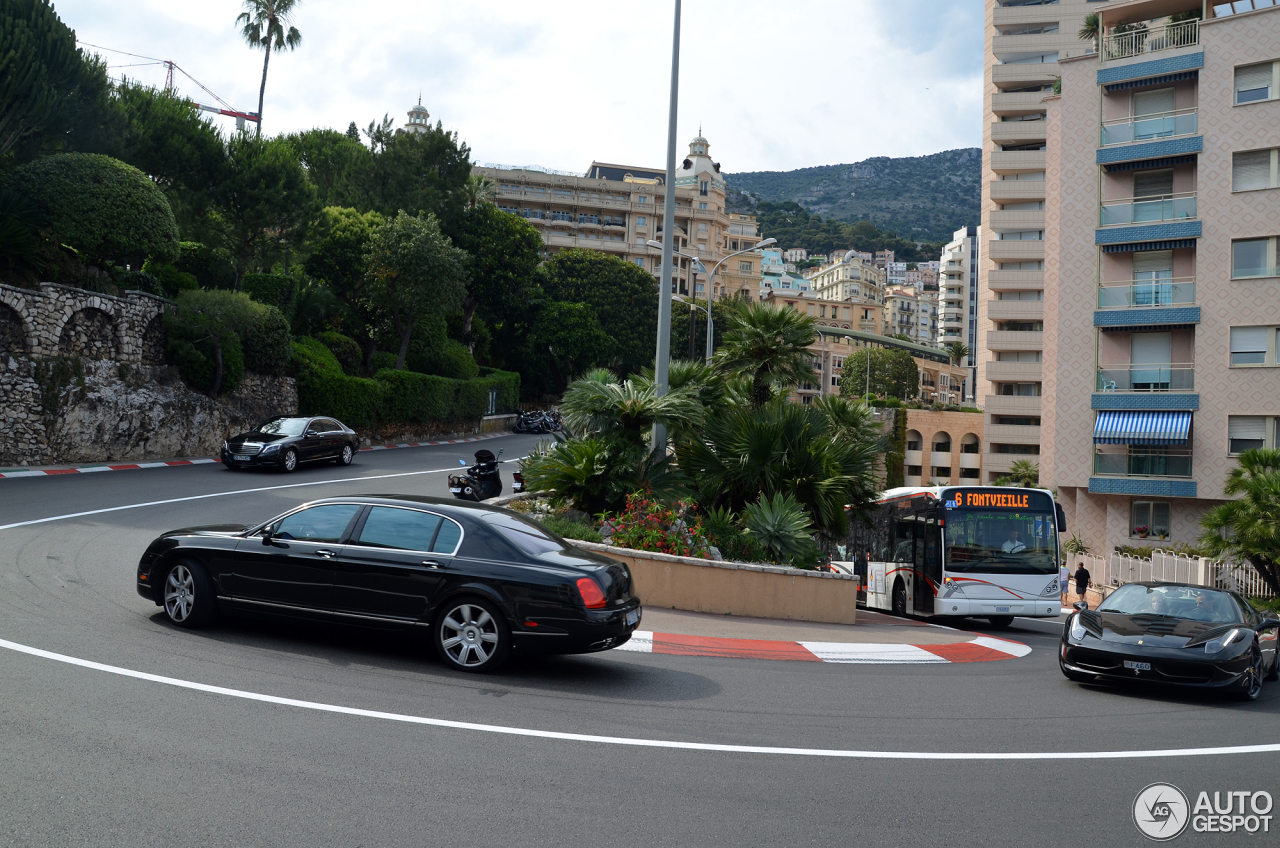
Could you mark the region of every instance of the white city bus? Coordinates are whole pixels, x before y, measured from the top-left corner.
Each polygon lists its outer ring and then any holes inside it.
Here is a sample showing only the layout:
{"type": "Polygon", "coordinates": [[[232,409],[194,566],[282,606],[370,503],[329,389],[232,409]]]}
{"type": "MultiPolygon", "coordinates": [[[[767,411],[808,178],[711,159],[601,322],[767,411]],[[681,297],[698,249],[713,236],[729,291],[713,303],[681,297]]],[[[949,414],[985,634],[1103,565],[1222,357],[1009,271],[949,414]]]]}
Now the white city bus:
{"type": "Polygon", "coordinates": [[[1062,509],[1046,490],[1003,487],[964,486],[960,487],[898,488],[884,492],[871,508],[869,525],[851,514],[844,565],[864,578],[866,607],[902,615],[984,617],[995,627],[1007,627],[1015,617],[1057,617],[1060,613],[1059,534],[1065,530],[1062,509]]]}

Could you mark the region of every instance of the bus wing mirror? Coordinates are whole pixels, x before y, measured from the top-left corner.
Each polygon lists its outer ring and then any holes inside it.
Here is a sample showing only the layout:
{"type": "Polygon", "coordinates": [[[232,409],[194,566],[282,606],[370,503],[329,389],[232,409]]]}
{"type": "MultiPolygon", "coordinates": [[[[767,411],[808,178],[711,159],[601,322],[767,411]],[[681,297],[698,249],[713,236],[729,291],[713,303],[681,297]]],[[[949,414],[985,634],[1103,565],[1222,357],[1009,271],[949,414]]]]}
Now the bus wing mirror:
{"type": "Polygon", "coordinates": [[[1057,528],[1059,533],[1065,533],[1067,529],[1066,525],[1065,512],[1061,504],[1055,501],[1055,507],[1057,523],[1057,528]]]}

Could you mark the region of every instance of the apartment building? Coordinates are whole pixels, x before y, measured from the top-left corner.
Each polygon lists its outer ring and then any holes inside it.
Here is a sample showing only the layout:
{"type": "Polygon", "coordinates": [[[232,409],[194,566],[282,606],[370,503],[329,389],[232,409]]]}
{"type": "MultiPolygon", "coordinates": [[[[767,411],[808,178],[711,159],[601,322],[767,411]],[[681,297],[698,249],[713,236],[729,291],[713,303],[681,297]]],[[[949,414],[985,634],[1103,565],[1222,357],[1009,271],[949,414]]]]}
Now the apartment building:
{"type": "MultiPolygon", "coordinates": [[[[1195,542],[1204,512],[1224,499],[1223,481],[1243,450],[1280,445],[1280,177],[1280,7],[1256,1],[1206,6],[1199,0],[1133,0],[1097,6],[1102,23],[1098,54],[1061,60],[1062,96],[1047,99],[1045,301],[1026,305],[1018,320],[1043,320],[1043,363],[1004,366],[1026,369],[997,379],[1043,384],[1043,396],[1009,397],[987,420],[1038,417],[1041,426],[987,427],[988,442],[994,429],[1019,432],[1028,444],[1040,444],[1041,484],[1058,490],[1070,527],[1098,552],[1145,537],[1147,543],[1195,542]]],[[[1008,348],[1038,349],[1039,345],[1007,342],[1008,348]]]]}
{"type": "Polygon", "coordinates": [[[765,295],[764,302],[776,308],[796,310],[814,317],[819,337],[810,348],[815,370],[815,380],[795,387],[790,395],[793,401],[807,404],[823,394],[839,394],[841,374],[846,361],[852,357],[856,368],[857,356],[870,348],[884,348],[905,350],[911,353],[919,372],[919,390],[917,399],[925,402],[960,403],[959,388],[964,371],[953,366],[946,354],[933,348],[858,329],[860,313],[883,313],[879,308],[820,298],[809,292],[791,293],[772,291],[765,295]]]}
{"type": "Polygon", "coordinates": [[[883,269],[876,268],[872,262],[855,252],[848,252],[841,260],[811,272],[809,278],[812,289],[817,297],[829,301],[836,301],[858,305],[854,312],[855,328],[866,332],[881,333],[884,329],[884,302],[887,274],[883,269]]]}
{"type": "Polygon", "coordinates": [[[965,400],[975,401],[975,388],[977,384],[976,354],[979,347],[978,330],[979,311],[978,306],[979,271],[981,264],[982,227],[969,226],[957,230],[953,235],[953,240],[944,247],[940,258],[938,288],[941,301],[941,315],[937,340],[940,348],[958,342],[969,346],[971,353],[961,364],[969,370],[964,389],[965,400]]]}
{"type": "Polygon", "coordinates": [[[938,307],[937,292],[927,293],[910,286],[889,285],[885,294],[885,308],[886,334],[891,335],[903,335],[914,343],[935,347],[938,330],[938,307]]]}
{"type": "Polygon", "coordinates": [[[984,421],[981,413],[924,409],[907,409],[904,462],[904,486],[980,485],[982,474],[982,445],[984,421]]]}
{"type": "Polygon", "coordinates": [[[792,263],[805,262],[809,257],[807,249],[803,248],[791,248],[784,251],[784,257],[787,262],[792,263]]]}
{"type": "Polygon", "coordinates": [[[974,350],[974,396],[987,412],[984,471],[991,479],[1005,475],[1016,459],[1036,460],[1040,444],[1041,388],[1040,360],[1043,346],[1043,314],[1035,303],[1021,303],[1019,299],[1043,297],[1045,286],[1045,179],[1048,139],[1044,98],[1052,95],[1061,59],[1092,51],[1093,43],[1080,40],[1077,34],[1086,16],[1109,4],[1087,0],[986,0],[986,16],[981,227],[976,233],[977,292],[970,310],[977,327],[965,341],[974,350]]]}
{"type": "MultiPolygon", "coordinates": [[[[473,171],[493,178],[498,184],[496,206],[531,222],[541,233],[548,255],[569,248],[592,249],[615,255],[634,263],[656,275],[660,273],[661,249],[646,246],[649,240],[661,241],[665,194],[665,170],[594,162],[585,174],[530,167],[521,168],[498,165],[476,166],[473,171]]],[[[673,273],[673,292],[705,296],[708,285],[716,298],[744,294],[758,298],[761,287],[761,256],[752,253],[721,263],[713,281],[694,271],[691,257],[698,260],[709,274],[728,254],[753,246],[759,239],[755,216],[728,213],[725,208],[726,187],[718,163],[711,159],[708,140],[700,136],[690,141],[688,154],[676,172],[675,247],[679,252],[673,273]]]]}

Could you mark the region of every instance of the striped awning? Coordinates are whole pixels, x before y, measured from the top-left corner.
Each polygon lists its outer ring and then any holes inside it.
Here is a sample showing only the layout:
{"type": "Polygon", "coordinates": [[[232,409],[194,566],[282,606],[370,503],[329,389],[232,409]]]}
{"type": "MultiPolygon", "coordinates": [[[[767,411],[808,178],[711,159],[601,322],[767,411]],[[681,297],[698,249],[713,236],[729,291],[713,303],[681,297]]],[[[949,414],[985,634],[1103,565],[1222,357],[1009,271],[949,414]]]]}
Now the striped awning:
{"type": "Polygon", "coordinates": [[[1199,69],[1172,73],[1109,84],[1105,86],[1108,93],[1126,89],[1198,78],[1199,69]]]}
{"type": "Polygon", "coordinates": [[[1174,240],[1147,242],[1137,242],[1103,245],[1103,253],[1139,252],[1188,248],[1196,247],[1196,241],[1192,239],[1178,239],[1174,240]]]}
{"type": "Polygon", "coordinates": [[[1189,164],[1197,162],[1198,154],[1185,155],[1139,160],[1108,164],[1104,166],[1108,173],[1132,170],[1139,170],[1170,167],[1181,164],[1189,164]]]}
{"type": "Polygon", "coordinates": [[[1110,444],[1184,446],[1188,444],[1192,413],[1180,411],[1112,411],[1102,410],[1097,413],[1094,437],[1095,444],[1110,444]]]}

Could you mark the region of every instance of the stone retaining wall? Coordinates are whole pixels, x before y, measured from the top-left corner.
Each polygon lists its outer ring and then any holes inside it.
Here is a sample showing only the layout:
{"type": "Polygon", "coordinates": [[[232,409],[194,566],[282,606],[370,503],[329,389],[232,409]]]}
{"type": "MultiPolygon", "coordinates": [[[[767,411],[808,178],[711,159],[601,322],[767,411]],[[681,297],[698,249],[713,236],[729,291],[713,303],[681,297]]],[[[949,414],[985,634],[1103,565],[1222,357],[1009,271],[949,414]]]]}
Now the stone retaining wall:
{"type": "Polygon", "coordinates": [[[171,302],[143,292],[129,291],[118,297],[50,283],[41,283],[36,290],[0,285],[0,355],[25,356],[40,359],[65,356],[139,364],[163,364],[164,339],[160,316],[171,302]]]}

